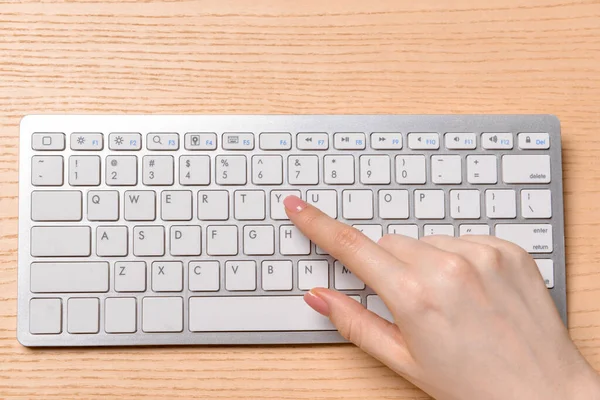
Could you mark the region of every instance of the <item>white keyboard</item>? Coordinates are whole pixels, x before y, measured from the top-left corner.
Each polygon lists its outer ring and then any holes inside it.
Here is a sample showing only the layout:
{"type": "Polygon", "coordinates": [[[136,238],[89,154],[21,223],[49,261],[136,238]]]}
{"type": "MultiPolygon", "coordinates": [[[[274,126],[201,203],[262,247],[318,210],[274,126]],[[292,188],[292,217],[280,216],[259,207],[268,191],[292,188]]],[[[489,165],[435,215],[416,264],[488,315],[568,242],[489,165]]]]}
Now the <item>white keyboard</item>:
{"type": "Polygon", "coordinates": [[[88,346],[111,345],[322,343],[343,341],[330,322],[306,306],[301,296],[315,285],[341,290],[384,318],[392,318],[378,296],[341,264],[305,238],[286,218],[282,199],[291,194],[298,195],[331,216],[357,228],[375,241],[388,232],[410,236],[491,234],[516,243],[532,254],[565,322],[566,316],[564,237],[560,128],[559,121],[550,115],[426,116],[93,116],[25,116],[20,125],[20,164],[18,338],[25,346],[88,346]]]}

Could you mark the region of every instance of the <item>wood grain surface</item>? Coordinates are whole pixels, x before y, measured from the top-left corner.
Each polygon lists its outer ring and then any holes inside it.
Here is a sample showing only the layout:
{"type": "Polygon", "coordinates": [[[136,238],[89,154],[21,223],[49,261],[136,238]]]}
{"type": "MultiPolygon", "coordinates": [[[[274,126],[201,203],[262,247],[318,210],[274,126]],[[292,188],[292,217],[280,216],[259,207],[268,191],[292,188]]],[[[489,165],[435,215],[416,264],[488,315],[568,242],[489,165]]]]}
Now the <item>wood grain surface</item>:
{"type": "Polygon", "coordinates": [[[600,1],[538,0],[422,0],[418,1],[372,0],[280,0],[140,1],[118,0],[55,0],[33,1],[0,0],[0,399],[85,399],[194,398],[217,399],[425,399],[429,398],[351,345],[276,347],[218,347],[67,349],[28,350],[16,342],[18,127],[21,116],[31,113],[554,113],[561,119],[563,131],[569,324],[572,337],[586,358],[600,370],[600,1]]]}

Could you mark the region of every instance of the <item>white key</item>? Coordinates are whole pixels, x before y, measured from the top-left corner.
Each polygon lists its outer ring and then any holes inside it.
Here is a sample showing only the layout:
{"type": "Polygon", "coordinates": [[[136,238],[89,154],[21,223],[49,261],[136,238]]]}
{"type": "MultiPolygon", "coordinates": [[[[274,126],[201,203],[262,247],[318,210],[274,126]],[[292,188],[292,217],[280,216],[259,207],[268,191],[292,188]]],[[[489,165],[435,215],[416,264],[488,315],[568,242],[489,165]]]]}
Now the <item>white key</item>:
{"type": "Polygon", "coordinates": [[[106,168],[105,179],[106,185],[113,186],[133,186],[137,184],[137,156],[106,156],[106,168]]]}
{"type": "Polygon", "coordinates": [[[218,291],[220,287],[220,266],[218,261],[201,261],[197,262],[189,262],[189,273],[188,277],[189,281],[189,291],[218,291]]]}
{"type": "Polygon", "coordinates": [[[31,172],[31,183],[35,186],[61,186],[63,183],[63,156],[33,156],[31,162],[32,171],[31,172]]]}
{"type": "Polygon", "coordinates": [[[108,262],[35,262],[31,264],[30,273],[30,289],[32,293],[86,293],[107,292],[109,288],[109,266],[108,262]]]}
{"type": "Polygon", "coordinates": [[[453,225],[443,224],[428,224],[424,226],[424,236],[441,235],[454,236],[455,234],[453,225]]]}
{"type": "Polygon", "coordinates": [[[450,190],[450,214],[453,219],[480,219],[480,194],[479,190],[450,190]]]}
{"type": "Polygon", "coordinates": [[[256,265],[255,261],[227,261],[225,264],[225,288],[229,291],[252,291],[256,290],[256,265]]]}
{"type": "Polygon", "coordinates": [[[91,231],[89,226],[35,226],[31,228],[30,247],[32,257],[78,257],[76,256],[86,257],[91,254],[91,231]]]}
{"type": "Polygon", "coordinates": [[[146,263],[142,261],[126,261],[124,262],[116,262],[114,266],[114,289],[118,292],[142,292],[146,291],[146,263]]]}
{"type": "Polygon", "coordinates": [[[550,190],[521,190],[521,213],[524,218],[552,218],[552,213],[551,194],[550,190]]]}
{"type": "Polygon", "coordinates": [[[62,304],[61,299],[56,299],[46,298],[42,299],[38,298],[30,299],[29,306],[29,332],[32,334],[58,334],[62,332],[62,304]]]}
{"type": "Polygon", "coordinates": [[[136,256],[163,256],[165,252],[164,237],[164,226],[134,226],[133,253],[136,256]]]}
{"type": "Polygon", "coordinates": [[[425,156],[421,155],[410,155],[408,156],[396,156],[395,162],[396,166],[395,170],[396,174],[396,182],[400,184],[424,184],[426,181],[426,165],[425,156]]]}
{"type": "Polygon", "coordinates": [[[332,218],[337,218],[337,191],[333,190],[308,190],[307,193],[307,202],[312,205],[318,208],[323,212],[332,218]]]}
{"type": "Polygon", "coordinates": [[[126,226],[98,226],[96,230],[96,254],[99,256],[126,256],[128,253],[128,230],[126,226]]]}
{"type": "Polygon", "coordinates": [[[100,156],[71,156],[69,159],[69,184],[72,186],[98,186],[100,183],[100,156]]]}
{"type": "Polygon", "coordinates": [[[378,194],[379,200],[379,216],[383,219],[407,219],[409,216],[409,195],[408,190],[380,190],[378,194]]]}
{"type": "Polygon", "coordinates": [[[454,133],[450,132],[445,134],[445,145],[447,149],[476,149],[476,137],[475,133],[469,132],[458,132],[454,133]]]}
{"type": "Polygon", "coordinates": [[[215,158],[216,182],[219,185],[245,185],[247,181],[246,160],[246,156],[218,156],[215,158]]]}
{"type": "Polygon", "coordinates": [[[518,143],[520,149],[549,149],[550,145],[549,134],[547,133],[518,133],[518,143]]]}
{"type": "Polygon", "coordinates": [[[462,166],[461,157],[456,155],[445,155],[443,156],[432,156],[431,162],[432,178],[433,183],[440,184],[460,184],[462,181],[462,166]]]}
{"type": "Polygon", "coordinates": [[[119,219],[119,191],[89,191],[87,198],[87,218],[91,221],[115,221],[119,219]]]}
{"type": "Polygon", "coordinates": [[[259,135],[259,145],[260,149],[265,150],[287,150],[291,149],[292,142],[290,133],[280,132],[264,132],[259,135]]]}
{"type": "Polygon", "coordinates": [[[342,214],[344,219],[372,219],[374,214],[373,209],[373,192],[370,190],[343,190],[342,195],[343,202],[342,203],[342,214]]]}
{"type": "Polygon", "coordinates": [[[365,288],[365,284],[355,275],[339,261],[335,261],[334,266],[334,281],[335,289],[340,290],[360,290],[365,288]]]}
{"type": "Polygon", "coordinates": [[[417,219],[443,219],[445,216],[445,195],[443,190],[414,190],[415,215],[417,219]]]}
{"type": "Polygon", "coordinates": [[[146,137],[146,146],[148,150],[179,150],[179,135],[176,133],[148,133],[146,137]]]}
{"type": "Polygon", "coordinates": [[[252,183],[258,185],[279,185],[283,183],[283,158],[277,154],[273,156],[252,156],[252,183]]]}
{"type": "Polygon", "coordinates": [[[461,236],[468,235],[490,235],[490,228],[488,225],[478,224],[462,224],[464,225],[460,225],[459,231],[459,235],[461,236]]]}
{"type": "Polygon", "coordinates": [[[156,209],[155,191],[126,191],[124,194],[124,219],[130,221],[151,221],[155,219],[156,209]]]}
{"type": "Polygon", "coordinates": [[[309,239],[302,234],[299,229],[292,225],[280,225],[280,232],[279,240],[280,246],[280,253],[283,255],[309,255],[311,248],[309,239]]]}
{"type": "Polygon", "coordinates": [[[183,332],[183,298],[179,297],[144,297],[142,300],[142,330],[145,332],[183,332]]]}
{"type": "Polygon", "coordinates": [[[254,135],[251,133],[224,133],[222,137],[222,146],[224,150],[250,150],[254,149],[254,135]]]}
{"type": "Polygon", "coordinates": [[[196,256],[201,254],[201,226],[171,226],[170,231],[170,254],[174,256],[196,256]]]}
{"type": "Polygon", "coordinates": [[[244,254],[249,255],[274,255],[274,227],[270,225],[256,226],[248,225],[243,227],[243,238],[244,254]]]}
{"type": "Polygon", "coordinates": [[[32,150],[65,150],[65,137],[64,133],[60,133],[34,133],[32,136],[32,150]]]}
{"type": "Polygon", "coordinates": [[[366,299],[367,301],[367,309],[371,311],[390,322],[394,323],[394,319],[392,314],[379,296],[375,295],[368,295],[366,299]]]}
{"type": "Polygon", "coordinates": [[[504,183],[550,183],[551,179],[550,162],[550,155],[504,155],[502,158],[502,174],[504,183]]]}
{"type": "MultiPolygon", "coordinates": [[[[191,297],[189,301],[189,329],[193,332],[220,332],[251,331],[255,332],[266,331],[335,331],[335,328],[328,318],[321,315],[309,307],[304,301],[302,296],[267,296],[191,297]]],[[[360,296],[349,296],[355,300],[360,302],[360,296]]]]}
{"type": "Polygon", "coordinates": [[[513,149],[513,137],[512,133],[505,133],[483,133],[481,139],[482,145],[484,149],[513,149]]]}
{"type": "Polygon", "coordinates": [[[182,262],[174,261],[169,262],[152,262],[152,290],[155,292],[179,292],[183,290],[183,266],[182,262]]]}
{"type": "Polygon", "coordinates": [[[329,264],[327,260],[302,260],[298,262],[298,288],[301,290],[309,290],[315,287],[322,287],[329,288],[329,264]]]}
{"type": "Polygon", "coordinates": [[[514,190],[486,190],[486,214],[488,218],[516,218],[516,194],[514,190]]]}
{"type": "Polygon", "coordinates": [[[535,261],[546,286],[546,287],[550,289],[554,287],[554,268],[552,259],[536,259],[535,261]]]}
{"type": "Polygon", "coordinates": [[[432,149],[439,149],[439,133],[408,133],[408,143],[410,149],[425,149],[423,150],[432,149]]]}
{"type": "Polygon", "coordinates": [[[166,221],[188,221],[192,219],[192,191],[163,191],[161,194],[161,218],[166,221]]]}
{"type": "Polygon", "coordinates": [[[105,311],[104,328],[106,333],[134,333],[137,329],[137,306],[135,298],[107,298],[105,301],[105,311]]]}
{"type": "Polygon", "coordinates": [[[199,191],[197,200],[198,206],[198,219],[203,220],[227,220],[229,217],[229,194],[227,191],[218,190],[214,191],[199,191]]]}
{"type": "Polygon", "coordinates": [[[498,180],[497,175],[497,159],[495,155],[469,155],[467,158],[467,182],[474,184],[496,184],[498,180]]]}
{"type": "Polygon", "coordinates": [[[270,211],[271,219],[278,220],[288,220],[287,214],[285,212],[285,208],[283,202],[285,198],[291,195],[294,195],[301,198],[301,192],[298,190],[281,190],[283,191],[276,190],[272,190],[270,194],[270,211]]]}
{"type": "Polygon", "coordinates": [[[199,155],[197,156],[180,156],[179,161],[179,181],[181,185],[198,185],[202,186],[210,184],[210,156],[199,155]]]}
{"type": "Polygon", "coordinates": [[[419,238],[419,230],[417,225],[410,224],[408,225],[388,225],[388,234],[398,234],[410,237],[417,239],[419,238]]]}
{"type": "Polygon", "coordinates": [[[352,184],[355,182],[354,161],[354,157],[351,155],[330,155],[324,157],[324,182],[327,184],[352,184]]]}
{"type": "Polygon", "coordinates": [[[191,132],[185,134],[184,141],[184,146],[186,150],[215,150],[217,147],[217,137],[216,133],[208,132],[191,132]]]}
{"type": "Polygon", "coordinates": [[[364,184],[390,184],[391,180],[390,159],[388,155],[379,155],[375,156],[371,155],[360,156],[360,182],[364,184]]]}
{"type": "Polygon", "coordinates": [[[293,289],[292,280],[292,261],[262,261],[262,286],[264,291],[281,291],[285,290],[288,291],[293,289]]]}
{"type": "Polygon", "coordinates": [[[79,191],[33,191],[31,194],[31,219],[34,221],[80,221],[82,218],[82,193],[79,191]]]}
{"type": "Polygon", "coordinates": [[[391,132],[387,133],[381,132],[373,132],[371,135],[371,148],[379,150],[386,149],[402,149],[403,143],[402,138],[402,134],[398,132],[393,133],[391,132]]]}
{"type": "Polygon", "coordinates": [[[244,191],[238,190],[234,192],[234,217],[238,220],[261,220],[265,219],[265,192],[261,190],[244,191]]]}
{"type": "Polygon", "coordinates": [[[548,224],[497,224],[495,228],[496,237],[510,241],[520,246],[525,250],[531,253],[551,253],[553,250],[553,242],[552,225],[548,224]]]}
{"type": "Polygon", "coordinates": [[[92,133],[82,132],[80,133],[72,133],[70,136],[70,146],[72,150],[94,151],[103,149],[103,133],[92,133]]]}
{"type": "Polygon", "coordinates": [[[155,186],[159,185],[166,186],[173,185],[174,181],[174,160],[172,156],[143,156],[143,184],[149,186],[155,186]]]}
{"type": "Polygon", "coordinates": [[[326,133],[298,133],[297,138],[297,148],[300,150],[327,150],[329,147],[329,135],[326,133]]]}
{"type": "Polygon", "coordinates": [[[293,155],[288,157],[288,183],[292,185],[315,185],[319,183],[319,177],[318,156],[303,156],[293,155]]]}
{"type": "Polygon", "coordinates": [[[85,333],[90,334],[99,332],[99,300],[96,298],[70,298],[67,303],[67,331],[72,334],[85,333]]]}
{"type": "Polygon", "coordinates": [[[238,230],[237,226],[207,226],[207,255],[238,255],[238,230]]]}
{"type": "Polygon", "coordinates": [[[108,141],[110,150],[140,150],[142,145],[142,141],[140,133],[110,133],[108,141]]]}
{"type": "Polygon", "coordinates": [[[383,236],[382,226],[380,225],[353,225],[353,227],[361,232],[370,239],[374,242],[377,243],[382,236],[383,236]]]}
{"type": "Polygon", "coordinates": [[[334,148],[340,150],[365,149],[366,145],[366,139],[364,133],[334,133],[334,148]]]}

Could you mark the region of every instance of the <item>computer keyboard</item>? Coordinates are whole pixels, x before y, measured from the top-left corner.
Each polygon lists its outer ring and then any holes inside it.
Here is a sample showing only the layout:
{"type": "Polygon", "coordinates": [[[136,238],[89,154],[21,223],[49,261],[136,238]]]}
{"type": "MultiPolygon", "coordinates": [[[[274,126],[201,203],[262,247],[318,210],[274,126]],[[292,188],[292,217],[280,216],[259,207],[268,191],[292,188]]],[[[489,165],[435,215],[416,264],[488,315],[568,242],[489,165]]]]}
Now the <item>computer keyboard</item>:
{"type": "Polygon", "coordinates": [[[392,319],[380,298],[344,266],[302,235],[285,216],[283,198],[295,194],[337,219],[357,228],[375,241],[387,233],[411,236],[489,234],[514,242],[532,254],[562,317],[566,324],[565,266],[560,124],[553,115],[398,115],[216,116],[34,115],[23,118],[20,129],[18,312],[18,338],[25,346],[93,346],[112,345],[327,343],[344,341],[329,321],[306,306],[301,296],[314,286],[328,287],[344,292],[384,318],[392,319]]]}

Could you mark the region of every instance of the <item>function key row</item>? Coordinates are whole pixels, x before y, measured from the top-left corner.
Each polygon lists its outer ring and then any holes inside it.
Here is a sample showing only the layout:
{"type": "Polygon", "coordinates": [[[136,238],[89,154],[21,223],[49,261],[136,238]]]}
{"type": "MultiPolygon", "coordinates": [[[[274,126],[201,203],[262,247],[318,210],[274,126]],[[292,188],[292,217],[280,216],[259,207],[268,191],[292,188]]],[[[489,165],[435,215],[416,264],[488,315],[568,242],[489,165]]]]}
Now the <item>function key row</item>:
{"type": "MultiPolygon", "coordinates": [[[[339,132],[333,134],[333,148],[339,150],[365,150],[370,138],[370,148],[374,150],[398,150],[403,148],[403,134],[396,132],[374,132],[369,135],[361,132],[339,132]]],[[[447,150],[472,150],[477,148],[478,134],[471,132],[451,132],[441,135],[434,132],[415,132],[406,134],[409,150],[439,150],[442,135],[447,150]]],[[[288,132],[263,132],[258,135],[258,145],[261,150],[281,151],[292,150],[293,135],[288,132]]],[[[116,151],[134,151],[142,149],[142,134],[133,132],[117,132],[108,134],[108,149],[116,151]]],[[[180,149],[180,135],[174,132],[157,132],[146,134],[146,149],[157,151],[174,151],[180,149]]],[[[217,134],[213,132],[191,132],[184,135],[184,149],[191,151],[199,151],[216,150],[218,142],[217,134]]],[[[301,132],[296,135],[296,146],[298,150],[326,150],[330,149],[329,134],[322,132],[301,132]]],[[[222,150],[255,150],[255,135],[250,132],[222,133],[221,144],[222,150]]],[[[104,149],[104,137],[102,133],[71,133],[70,138],[71,150],[95,151],[104,149]]],[[[32,139],[32,149],[59,151],[65,149],[66,139],[64,133],[34,133],[32,139]]],[[[480,139],[481,147],[486,150],[509,150],[514,148],[513,134],[508,132],[482,133],[480,139]]],[[[519,133],[517,136],[519,149],[548,149],[550,145],[548,133],[519,133]]]]}

